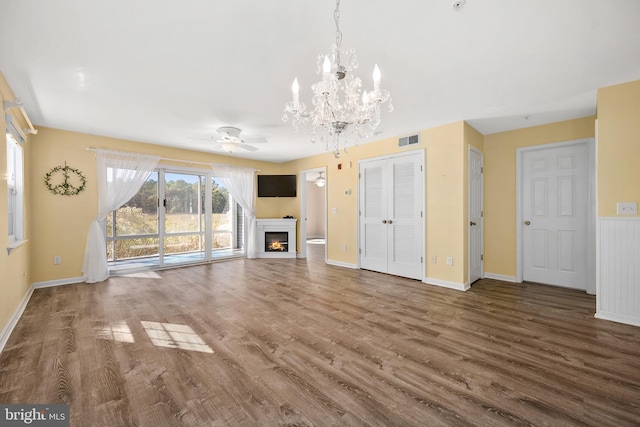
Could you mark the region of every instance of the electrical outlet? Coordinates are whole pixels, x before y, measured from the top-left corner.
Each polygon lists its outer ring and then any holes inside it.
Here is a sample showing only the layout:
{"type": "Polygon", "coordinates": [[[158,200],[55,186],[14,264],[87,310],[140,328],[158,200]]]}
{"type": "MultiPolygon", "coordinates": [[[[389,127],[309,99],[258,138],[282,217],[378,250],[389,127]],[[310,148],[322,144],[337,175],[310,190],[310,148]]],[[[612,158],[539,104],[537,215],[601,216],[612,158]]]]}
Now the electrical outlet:
{"type": "Polygon", "coordinates": [[[620,215],[637,215],[637,202],[618,202],[617,205],[617,214],[620,215]]]}
{"type": "Polygon", "coordinates": [[[451,257],[447,257],[446,261],[449,266],[453,265],[453,258],[451,257]]]}
{"type": "Polygon", "coordinates": [[[61,264],[61,257],[59,256],[54,256],[54,260],[53,261],[54,265],[58,265],[61,264]]]}
{"type": "Polygon", "coordinates": [[[344,244],[343,250],[345,251],[343,252],[347,252],[348,246],[347,244],[344,244]]]}
{"type": "Polygon", "coordinates": [[[437,262],[437,255],[436,257],[435,255],[431,257],[431,262],[434,264],[438,263],[437,262]]]}

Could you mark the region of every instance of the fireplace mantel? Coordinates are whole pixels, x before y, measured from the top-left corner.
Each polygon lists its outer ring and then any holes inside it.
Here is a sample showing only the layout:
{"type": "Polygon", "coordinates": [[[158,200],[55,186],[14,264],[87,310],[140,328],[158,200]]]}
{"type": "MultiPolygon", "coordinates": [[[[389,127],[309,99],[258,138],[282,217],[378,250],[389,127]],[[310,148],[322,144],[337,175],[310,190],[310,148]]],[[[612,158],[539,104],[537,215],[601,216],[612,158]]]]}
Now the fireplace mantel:
{"type": "Polygon", "coordinates": [[[267,218],[263,219],[256,219],[256,229],[258,245],[256,257],[260,258],[296,258],[297,254],[296,245],[296,229],[297,219],[293,218],[267,218]],[[289,235],[287,240],[288,246],[287,251],[279,252],[267,252],[265,249],[265,232],[285,232],[289,235]]]}

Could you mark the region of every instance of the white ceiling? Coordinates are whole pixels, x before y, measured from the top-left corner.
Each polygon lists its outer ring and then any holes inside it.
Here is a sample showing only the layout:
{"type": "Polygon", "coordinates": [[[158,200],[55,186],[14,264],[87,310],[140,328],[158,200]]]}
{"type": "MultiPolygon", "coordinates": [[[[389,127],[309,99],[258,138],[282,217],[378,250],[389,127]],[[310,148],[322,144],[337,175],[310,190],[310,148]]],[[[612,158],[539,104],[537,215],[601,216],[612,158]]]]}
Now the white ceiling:
{"type": "MultiPolygon", "coordinates": [[[[244,129],[243,136],[268,138],[256,153],[242,152],[243,157],[280,162],[324,152],[324,147],[311,144],[305,134],[297,134],[280,119],[295,75],[301,83],[301,101],[310,103],[310,85],[316,81],[316,55],[328,51],[335,38],[332,0],[183,0],[0,0],[0,69],[36,125],[205,151],[217,151],[210,142],[194,139],[214,137],[216,128],[229,124],[244,129]]],[[[449,122],[466,120],[484,134],[595,114],[596,88],[640,79],[640,0],[468,0],[461,11],[453,10],[453,0],[343,0],[340,7],[344,49],[356,48],[360,61],[359,75],[367,86],[375,62],[383,70],[382,85],[391,92],[395,111],[384,114],[376,139],[402,135],[449,122]]]]}

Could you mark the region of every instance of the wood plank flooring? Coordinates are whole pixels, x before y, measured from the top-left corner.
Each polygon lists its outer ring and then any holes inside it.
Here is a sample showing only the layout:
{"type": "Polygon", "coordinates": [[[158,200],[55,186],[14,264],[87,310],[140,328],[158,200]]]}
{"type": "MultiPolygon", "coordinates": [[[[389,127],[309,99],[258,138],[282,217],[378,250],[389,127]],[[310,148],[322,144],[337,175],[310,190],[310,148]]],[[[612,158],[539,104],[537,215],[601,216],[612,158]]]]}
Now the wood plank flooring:
{"type": "MultiPolygon", "coordinates": [[[[318,257],[307,260],[241,259],[207,265],[117,277],[96,285],[79,284],[36,290],[0,358],[0,403],[70,403],[72,426],[251,426],[412,425],[623,426],[640,425],[640,328],[594,319],[595,299],[581,292],[533,284],[518,285],[492,280],[480,280],[466,294],[392,276],[325,265],[318,257]]],[[[323,246],[309,247],[311,255],[320,255],[323,246]]]]}

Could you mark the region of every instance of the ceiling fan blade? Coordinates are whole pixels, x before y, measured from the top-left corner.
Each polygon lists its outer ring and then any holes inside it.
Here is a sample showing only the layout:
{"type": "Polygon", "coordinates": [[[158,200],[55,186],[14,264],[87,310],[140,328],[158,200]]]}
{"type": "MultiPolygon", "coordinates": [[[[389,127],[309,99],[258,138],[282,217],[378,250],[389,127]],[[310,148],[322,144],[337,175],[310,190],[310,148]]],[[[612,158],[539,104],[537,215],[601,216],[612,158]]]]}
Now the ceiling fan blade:
{"type": "Polygon", "coordinates": [[[266,143],[268,142],[267,139],[263,138],[247,138],[242,140],[243,143],[255,144],[266,143]]]}
{"type": "Polygon", "coordinates": [[[188,139],[195,140],[199,140],[213,142],[217,142],[214,138],[216,137],[201,138],[203,137],[188,137],[188,139]]]}
{"type": "Polygon", "coordinates": [[[258,150],[258,148],[251,145],[244,144],[240,144],[238,147],[247,151],[254,152],[258,150]]]}

